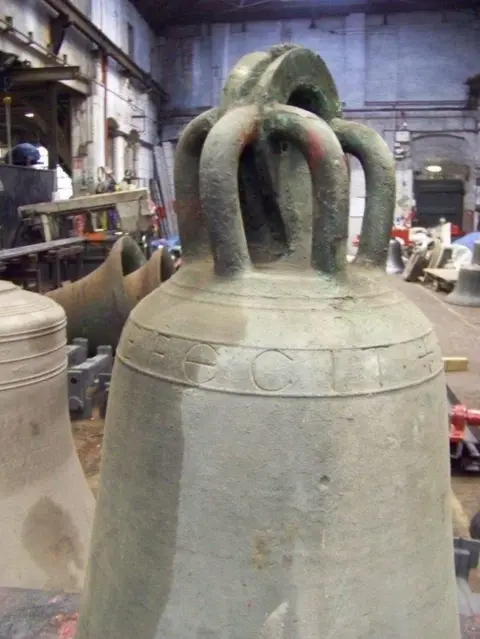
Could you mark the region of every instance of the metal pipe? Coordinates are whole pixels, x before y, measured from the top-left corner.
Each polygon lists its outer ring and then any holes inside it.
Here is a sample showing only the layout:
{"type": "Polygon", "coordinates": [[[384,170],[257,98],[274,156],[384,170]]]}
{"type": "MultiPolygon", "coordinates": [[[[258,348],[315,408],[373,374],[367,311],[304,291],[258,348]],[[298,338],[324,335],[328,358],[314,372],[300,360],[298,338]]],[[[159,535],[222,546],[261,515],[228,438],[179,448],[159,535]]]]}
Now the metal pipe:
{"type": "Polygon", "coordinates": [[[109,135],[107,118],[108,104],[107,86],[108,80],[108,74],[109,68],[108,57],[105,53],[101,53],[101,80],[103,84],[104,93],[103,104],[104,137],[104,163],[106,167],[108,164],[108,160],[107,162],[109,147],[109,135]]]}
{"type": "MultiPolygon", "coordinates": [[[[428,116],[429,112],[442,113],[452,112],[456,113],[465,112],[465,108],[457,106],[441,106],[431,107],[425,106],[421,107],[417,106],[409,107],[381,106],[375,107],[343,108],[344,116],[348,116],[355,117],[355,114],[371,113],[373,117],[380,117],[384,114],[389,117],[403,113],[407,116],[423,118],[428,116]]],[[[174,119],[178,120],[183,119],[196,117],[205,111],[205,107],[193,107],[184,110],[166,111],[162,111],[162,122],[167,122],[174,119]]]]}
{"type": "Polygon", "coordinates": [[[5,121],[7,140],[7,150],[8,164],[12,164],[12,132],[11,109],[11,97],[6,95],[3,99],[3,103],[5,108],[5,121]]]}

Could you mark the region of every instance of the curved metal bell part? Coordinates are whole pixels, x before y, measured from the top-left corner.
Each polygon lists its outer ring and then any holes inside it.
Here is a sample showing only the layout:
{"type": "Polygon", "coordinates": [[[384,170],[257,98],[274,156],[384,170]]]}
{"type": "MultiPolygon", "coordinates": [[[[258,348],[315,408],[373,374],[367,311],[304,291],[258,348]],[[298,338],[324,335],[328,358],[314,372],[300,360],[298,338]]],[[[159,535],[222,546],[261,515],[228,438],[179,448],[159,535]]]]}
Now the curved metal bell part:
{"type": "Polygon", "coordinates": [[[134,300],[137,303],[146,296],[171,277],[175,271],[174,264],[168,249],[164,247],[159,247],[145,264],[135,271],[124,278],[124,284],[127,295],[130,300],[134,300]]]}
{"type": "Polygon", "coordinates": [[[365,175],[366,189],[365,207],[358,249],[355,261],[373,265],[383,267],[386,261],[386,249],[392,230],[395,202],[396,184],[394,160],[384,140],[376,132],[361,124],[354,122],[347,122],[337,118],[332,121],[332,127],[340,142],[345,153],[353,155],[360,161],[365,175]]]}
{"type": "MultiPolygon", "coordinates": [[[[224,90],[219,116],[234,106],[253,102],[263,109],[279,104],[295,106],[319,116],[331,125],[345,152],[356,157],[360,162],[365,174],[366,186],[366,202],[356,262],[374,266],[384,267],[386,260],[385,244],[389,241],[393,221],[396,184],[393,157],[383,139],[374,131],[360,124],[343,120],[341,103],[334,80],[321,57],[311,51],[295,45],[287,45],[283,47],[273,47],[268,53],[253,53],[243,57],[234,67],[224,90]],[[385,211],[391,211],[391,217],[383,215],[385,211]]],[[[296,217],[308,218],[313,201],[309,197],[309,178],[304,158],[295,146],[286,148],[280,155],[276,154],[271,144],[257,140],[252,143],[255,151],[251,159],[241,158],[240,172],[247,175],[247,185],[261,182],[262,201],[259,207],[281,219],[296,217]]],[[[258,198],[243,209],[258,208],[258,198]]],[[[287,239],[291,239],[286,229],[287,239]]]]}
{"type": "Polygon", "coordinates": [[[403,273],[405,270],[405,265],[403,261],[402,254],[402,246],[400,242],[395,239],[391,239],[388,245],[387,257],[386,264],[386,273],[390,275],[399,274],[403,273]]]}
{"type": "Polygon", "coordinates": [[[448,427],[443,363],[438,341],[425,317],[399,293],[389,290],[384,265],[394,208],[392,158],[373,132],[338,121],[340,112],[330,74],[319,57],[298,47],[243,58],[230,77],[219,111],[193,123],[178,144],[189,164],[176,163],[176,183],[184,185],[180,203],[189,252],[182,269],[134,308],[121,335],[109,395],[100,483],[89,563],[76,639],[188,639],[192,638],[293,639],[337,637],[352,639],[459,639],[453,559],[448,442],[431,423],[448,427]],[[355,264],[346,265],[349,183],[345,152],[357,153],[367,174],[368,193],[361,255],[355,264]],[[188,215],[202,242],[196,251],[188,215]],[[292,104],[290,90],[302,104],[292,104]]]}
{"type": "Polygon", "coordinates": [[[471,307],[475,308],[480,307],[480,242],[475,242],[472,258],[472,264],[461,267],[458,274],[458,278],[453,291],[446,297],[446,302],[453,305],[471,307]]]}
{"type": "Polygon", "coordinates": [[[262,118],[254,106],[241,107],[230,111],[215,125],[208,136],[203,149],[200,166],[200,188],[202,195],[202,204],[205,211],[213,212],[223,210],[232,216],[232,223],[227,224],[227,213],[221,226],[216,220],[207,219],[212,245],[217,248],[213,253],[217,274],[230,273],[249,268],[250,258],[247,242],[243,229],[241,210],[237,187],[237,176],[241,154],[247,144],[262,134],[266,137],[280,135],[299,148],[310,168],[314,198],[313,216],[308,225],[302,225],[302,220],[289,220],[291,228],[297,221],[297,228],[289,234],[298,236],[298,244],[303,250],[298,251],[298,246],[292,248],[289,261],[306,266],[311,263],[321,271],[330,273],[343,268],[346,262],[346,241],[348,234],[348,170],[344,154],[337,139],[329,127],[322,120],[303,110],[281,105],[274,109],[265,112],[262,118]],[[226,254],[221,253],[221,247],[226,247],[226,254]],[[218,157],[222,157],[222,164],[218,163],[218,157]],[[306,251],[305,238],[309,246],[306,251]]]}
{"type": "Polygon", "coordinates": [[[314,52],[299,46],[293,46],[273,61],[259,79],[252,97],[261,107],[273,104],[288,104],[310,112],[320,117],[329,123],[334,119],[342,116],[342,105],[335,82],[322,58],[314,52]]]}
{"type": "MultiPolygon", "coordinates": [[[[265,247],[268,243],[271,259],[283,253],[295,251],[295,220],[301,219],[303,225],[308,224],[311,216],[312,198],[307,164],[301,152],[283,138],[261,138],[252,141],[244,150],[240,159],[240,198],[244,222],[249,240],[249,249],[254,259],[266,259],[265,247]]],[[[254,103],[262,110],[276,104],[296,106],[316,114],[328,121],[341,114],[341,104],[333,78],[322,59],[311,51],[293,44],[274,46],[266,53],[255,52],[242,57],[234,67],[225,86],[219,111],[220,116],[233,107],[254,103]]]]}
{"type": "Polygon", "coordinates": [[[125,286],[125,277],[137,270],[145,263],[145,258],[138,244],[130,236],[122,236],[114,245],[108,257],[102,265],[84,278],[48,293],[46,295],[62,306],[67,316],[67,334],[69,344],[75,338],[81,337],[87,338],[90,355],[96,354],[97,348],[102,345],[109,345],[116,348],[123,327],[130,312],[137,302],[136,296],[130,297],[125,286]]]}
{"type": "Polygon", "coordinates": [[[217,109],[210,109],[190,122],[184,130],[176,148],[175,157],[174,175],[176,200],[175,205],[180,236],[182,240],[182,252],[185,257],[202,256],[210,250],[200,202],[199,187],[199,161],[204,142],[213,125],[217,119],[217,109]]]}

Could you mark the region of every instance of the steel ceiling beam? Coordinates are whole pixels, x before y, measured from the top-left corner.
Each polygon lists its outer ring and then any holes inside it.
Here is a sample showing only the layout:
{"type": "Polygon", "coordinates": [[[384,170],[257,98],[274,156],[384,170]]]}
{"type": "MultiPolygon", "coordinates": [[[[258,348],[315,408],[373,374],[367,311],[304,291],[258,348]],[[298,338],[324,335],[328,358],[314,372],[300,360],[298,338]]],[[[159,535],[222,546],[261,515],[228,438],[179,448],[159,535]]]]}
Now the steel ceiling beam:
{"type": "Polygon", "coordinates": [[[151,75],[146,72],[140,67],[119,47],[114,43],[86,16],[68,0],[42,0],[59,14],[65,17],[66,21],[100,49],[104,54],[113,59],[133,78],[141,82],[145,88],[155,92],[164,101],[168,101],[168,95],[160,84],[153,79],[151,75]]]}
{"type": "Polygon", "coordinates": [[[80,67],[76,66],[53,66],[49,67],[14,67],[7,72],[8,77],[13,85],[38,84],[67,81],[72,80],[77,80],[81,78],[80,67]]]}

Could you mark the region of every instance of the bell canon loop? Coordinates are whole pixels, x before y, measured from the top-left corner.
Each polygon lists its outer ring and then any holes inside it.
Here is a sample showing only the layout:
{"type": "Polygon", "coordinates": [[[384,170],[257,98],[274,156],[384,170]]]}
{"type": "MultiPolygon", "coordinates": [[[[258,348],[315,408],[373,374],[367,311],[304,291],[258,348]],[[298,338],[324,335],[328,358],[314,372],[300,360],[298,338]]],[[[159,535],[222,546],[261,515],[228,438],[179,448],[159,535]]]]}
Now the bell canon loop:
{"type": "Polygon", "coordinates": [[[74,446],[68,410],[65,314],[59,305],[44,296],[22,290],[9,282],[0,281],[0,391],[1,413],[0,448],[0,513],[2,536],[0,559],[0,585],[4,587],[74,592],[82,590],[94,510],[94,499],[83,472],[74,446]]]}
{"type": "Polygon", "coordinates": [[[430,324],[414,305],[389,288],[384,269],[395,204],[394,159],[378,134],[356,123],[344,121],[335,85],[322,59],[301,47],[287,46],[247,56],[238,62],[226,84],[220,107],[198,117],[185,129],[177,148],[175,172],[177,205],[185,265],[167,282],[135,307],[126,323],[117,352],[106,420],[101,477],[88,567],[76,639],[193,639],[199,637],[257,639],[361,639],[459,639],[452,546],[448,440],[437,435],[442,424],[448,429],[442,354],[430,324]],[[367,190],[364,221],[357,259],[346,264],[349,176],[345,153],[356,154],[365,170],[367,190]],[[308,203],[302,192],[307,183],[311,197],[308,203]]]}

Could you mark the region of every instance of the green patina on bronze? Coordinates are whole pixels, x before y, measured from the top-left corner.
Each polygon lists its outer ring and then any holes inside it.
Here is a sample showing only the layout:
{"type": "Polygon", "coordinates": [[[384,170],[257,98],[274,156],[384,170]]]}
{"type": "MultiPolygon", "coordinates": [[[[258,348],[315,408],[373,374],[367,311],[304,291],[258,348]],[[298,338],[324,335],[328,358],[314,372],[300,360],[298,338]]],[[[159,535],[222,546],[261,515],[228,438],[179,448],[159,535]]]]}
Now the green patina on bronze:
{"type": "MultiPolygon", "coordinates": [[[[366,206],[357,260],[366,265],[381,266],[385,263],[387,246],[393,219],[395,196],[395,178],[393,157],[379,135],[365,126],[343,120],[342,107],[335,82],[322,58],[308,49],[292,44],[281,44],[263,52],[253,52],[241,58],[233,68],[222,92],[220,106],[201,115],[188,125],[179,141],[175,166],[176,197],[180,231],[186,255],[204,255],[209,246],[208,234],[200,203],[201,157],[204,144],[214,129],[217,148],[217,175],[223,175],[222,158],[242,128],[218,126],[227,115],[229,123],[236,120],[228,114],[249,106],[256,112],[256,128],[247,135],[239,147],[238,167],[235,174],[236,192],[229,198],[238,198],[251,259],[255,262],[274,261],[280,258],[301,264],[299,246],[305,247],[305,234],[310,233],[312,262],[321,272],[334,273],[344,270],[348,232],[348,214],[325,211],[318,216],[314,213],[320,204],[325,209],[327,200],[312,189],[312,169],[305,146],[300,143],[306,131],[319,126],[318,121],[324,121],[336,138],[344,152],[358,158],[365,173],[366,183],[366,206]],[[285,105],[309,115],[300,136],[296,120],[299,115],[284,110],[285,105]]],[[[339,187],[335,180],[325,178],[324,191],[337,192],[339,187]]],[[[203,183],[217,183],[213,165],[203,183]]],[[[228,183],[232,189],[234,184],[229,180],[218,183],[221,190],[228,183]]]]}
{"type": "Polygon", "coordinates": [[[348,235],[349,187],[349,176],[341,145],[331,129],[324,121],[310,113],[295,107],[279,105],[265,112],[262,122],[262,133],[268,138],[279,136],[298,148],[309,168],[312,185],[312,211],[310,231],[311,243],[311,262],[314,267],[325,273],[332,273],[343,269],[345,265],[345,255],[342,245],[344,238],[348,235]]]}
{"type": "Polygon", "coordinates": [[[335,83],[326,65],[318,55],[309,50],[298,47],[295,47],[285,53],[272,62],[257,83],[255,93],[255,99],[259,105],[271,103],[290,104],[311,112],[324,119],[328,122],[333,118],[342,116],[341,103],[335,83]]]}
{"type": "Polygon", "coordinates": [[[205,225],[200,204],[199,183],[199,165],[201,153],[205,139],[218,118],[218,109],[211,109],[196,118],[187,125],[176,147],[174,174],[175,180],[176,210],[180,235],[182,239],[182,248],[184,255],[201,256],[209,248],[205,225]]]}
{"type": "Polygon", "coordinates": [[[365,175],[366,191],[365,207],[362,228],[356,261],[379,266],[385,266],[386,250],[391,234],[395,204],[396,183],[395,176],[395,168],[392,155],[382,137],[371,129],[361,124],[336,118],[331,123],[334,132],[337,136],[345,152],[354,156],[360,161],[365,175]]]}

